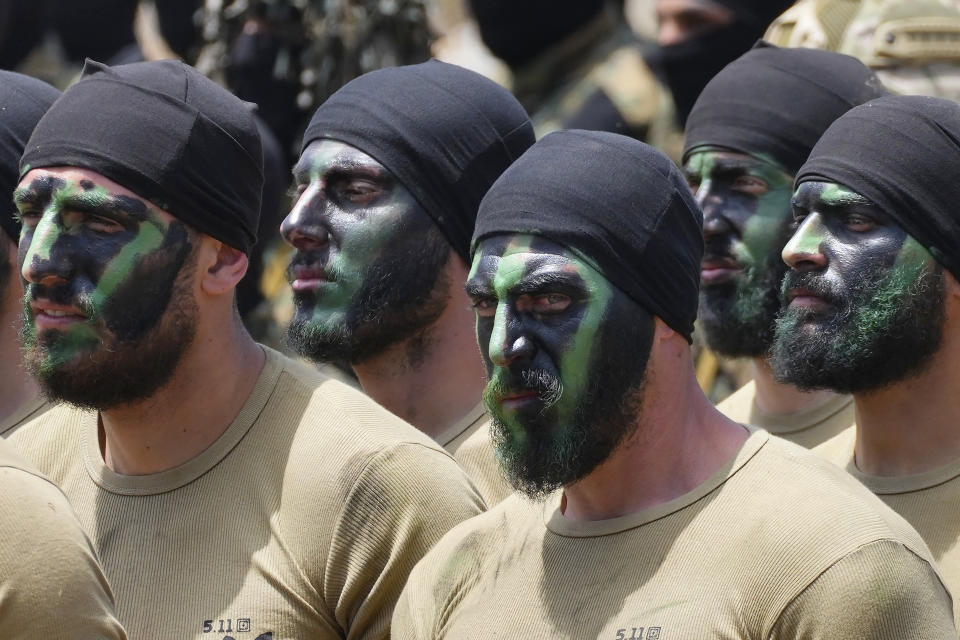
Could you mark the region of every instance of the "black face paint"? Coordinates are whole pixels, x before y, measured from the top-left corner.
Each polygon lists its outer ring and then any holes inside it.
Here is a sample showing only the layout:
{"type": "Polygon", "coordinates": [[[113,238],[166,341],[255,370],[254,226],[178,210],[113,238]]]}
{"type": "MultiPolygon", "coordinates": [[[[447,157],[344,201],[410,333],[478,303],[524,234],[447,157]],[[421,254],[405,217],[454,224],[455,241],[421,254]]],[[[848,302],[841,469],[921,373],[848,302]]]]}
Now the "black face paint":
{"type": "Polygon", "coordinates": [[[941,344],[945,314],[945,288],[943,271],[928,251],[871,201],[840,185],[820,182],[804,182],[799,186],[793,205],[800,226],[784,250],[784,257],[793,267],[784,280],[783,289],[786,307],[777,323],[772,362],[777,379],[804,389],[826,388],[849,394],[879,389],[922,371],[941,344]]]}
{"type": "Polygon", "coordinates": [[[28,368],[51,398],[102,410],[148,397],[167,381],[194,334],[197,312],[191,289],[193,264],[189,229],[184,224],[161,213],[137,197],[113,193],[95,180],[76,181],[62,178],[50,170],[29,175],[14,195],[24,224],[19,250],[19,264],[25,279],[25,320],[22,334],[28,368]]]}
{"type": "Polygon", "coordinates": [[[302,194],[280,230],[296,250],[287,273],[294,290],[295,315],[286,337],[293,350],[315,361],[342,360],[357,364],[423,331],[443,313],[448,301],[450,284],[443,275],[450,253],[450,244],[408,191],[377,161],[354,147],[332,140],[317,140],[308,146],[294,172],[302,194]]]}
{"type": "Polygon", "coordinates": [[[653,318],[577,255],[552,242],[533,236],[500,234],[482,241],[476,252],[467,288],[477,310],[477,337],[490,380],[483,396],[494,421],[493,437],[499,457],[514,487],[532,497],[541,497],[559,487],[573,483],[591,473],[635,429],[640,391],[653,338],[653,318]]]}

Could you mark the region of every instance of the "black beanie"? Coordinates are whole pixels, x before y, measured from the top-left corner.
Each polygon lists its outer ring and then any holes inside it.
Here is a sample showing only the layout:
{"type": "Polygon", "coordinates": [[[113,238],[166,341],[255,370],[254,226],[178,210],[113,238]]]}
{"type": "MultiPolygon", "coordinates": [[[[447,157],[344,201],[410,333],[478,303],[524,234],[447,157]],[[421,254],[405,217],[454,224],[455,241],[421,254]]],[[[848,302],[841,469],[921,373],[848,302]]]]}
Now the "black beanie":
{"type": "Polygon", "coordinates": [[[480,200],[500,174],[535,141],[529,115],[507,90],[481,75],[454,65],[432,60],[421,64],[377,70],[356,78],[337,91],[317,109],[305,133],[301,152],[313,141],[323,138],[334,139],[356,147],[381,163],[409,190],[447,238],[452,248],[469,264],[469,244],[480,200]]]}
{"type": "Polygon", "coordinates": [[[910,235],[927,248],[937,261],[960,280],[960,181],[957,176],[957,168],[960,164],[960,105],[950,100],[924,96],[885,96],[852,109],[835,121],[812,150],[809,158],[797,174],[796,185],[810,181],[838,183],[868,198],[890,216],[910,235]]]}
{"type": "Polygon", "coordinates": [[[18,165],[25,145],[38,121],[61,94],[53,87],[37,79],[17,73],[0,70],[0,193],[5,205],[0,214],[0,226],[16,243],[19,239],[20,225],[13,215],[15,208],[12,203],[12,193],[18,182],[18,165]]]}
{"type": "Polygon", "coordinates": [[[261,141],[250,106],[182,62],[171,60],[137,63],[112,67],[88,60],[81,80],[67,90],[40,121],[28,143],[20,165],[21,177],[33,168],[63,166],[86,168],[101,174],[145,198],[204,233],[247,253],[255,242],[263,181],[261,141]]]}
{"type": "Polygon", "coordinates": [[[690,341],[698,304],[701,256],[703,252],[702,215],[678,169],[662,152],[627,136],[604,132],[568,130],[549,134],[533,146],[498,179],[481,203],[472,245],[474,251],[482,239],[496,234],[530,234],[543,237],[573,250],[598,268],[610,282],[690,341]]]}
{"type": "Polygon", "coordinates": [[[795,175],[822,134],[833,121],[852,107],[885,94],[885,89],[872,71],[855,58],[832,52],[809,49],[779,48],[762,42],[728,65],[707,84],[694,105],[686,124],[683,161],[700,146],[717,146],[752,155],[764,154],[774,158],[790,175],[795,175]]]}

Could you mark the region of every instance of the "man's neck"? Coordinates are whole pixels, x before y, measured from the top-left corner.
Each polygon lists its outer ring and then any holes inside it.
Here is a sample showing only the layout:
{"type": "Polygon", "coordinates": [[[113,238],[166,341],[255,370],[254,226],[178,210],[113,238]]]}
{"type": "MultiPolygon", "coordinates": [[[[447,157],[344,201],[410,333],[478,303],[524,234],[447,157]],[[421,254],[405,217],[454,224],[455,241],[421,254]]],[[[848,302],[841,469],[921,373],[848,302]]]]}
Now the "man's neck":
{"type": "Polygon", "coordinates": [[[0,378],[3,382],[0,386],[0,422],[2,422],[37,395],[39,391],[32,377],[27,374],[23,367],[23,356],[18,339],[18,330],[21,320],[21,306],[18,299],[11,304],[4,305],[4,310],[0,316],[0,378]]]}
{"type": "MultiPolygon", "coordinates": [[[[624,516],[668,502],[691,491],[706,481],[734,457],[748,437],[748,431],[720,414],[705,397],[699,387],[691,366],[676,366],[673,371],[667,371],[657,380],[649,380],[644,391],[642,415],[636,433],[626,442],[620,445],[606,461],[586,477],[564,489],[564,516],[573,520],[602,520],[624,516]]],[[[686,355],[689,365],[689,349],[686,355]]]]}
{"type": "Polygon", "coordinates": [[[418,335],[392,347],[374,357],[354,365],[354,370],[364,391],[379,404],[433,438],[437,438],[474,408],[480,400],[485,383],[482,362],[478,351],[474,330],[475,319],[468,298],[455,286],[449,302],[440,318],[418,335]]]}
{"type": "Polygon", "coordinates": [[[775,415],[791,415],[815,410],[836,398],[837,394],[829,390],[803,391],[792,385],[779,383],[775,381],[772,369],[767,359],[762,357],[752,359],[754,374],[755,391],[755,402],[760,409],[768,414],[775,415]]]}
{"type": "Polygon", "coordinates": [[[879,476],[902,476],[922,473],[960,459],[960,431],[957,427],[957,416],[960,411],[960,371],[956,366],[960,353],[960,340],[950,338],[947,329],[944,343],[931,362],[920,374],[877,391],[855,395],[857,433],[855,449],[856,465],[863,473],[879,476]]]}
{"type": "Polygon", "coordinates": [[[265,353],[236,320],[227,331],[199,331],[191,346],[178,364],[172,379],[150,398],[138,403],[104,411],[100,414],[101,430],[101,445],[106,465],[116,472],[127,475],[143,475],[162,472],[191,460],[211,445],[226,431],[245,403],[253,389],[265,362],[265,353]]]}

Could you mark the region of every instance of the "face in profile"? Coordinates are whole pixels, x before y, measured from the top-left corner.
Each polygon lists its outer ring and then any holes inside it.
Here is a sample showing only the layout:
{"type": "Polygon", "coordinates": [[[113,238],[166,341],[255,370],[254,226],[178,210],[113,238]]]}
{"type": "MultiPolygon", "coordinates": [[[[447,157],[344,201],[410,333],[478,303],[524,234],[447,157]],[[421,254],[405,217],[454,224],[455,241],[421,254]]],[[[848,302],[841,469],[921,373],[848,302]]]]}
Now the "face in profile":
{"type": "Polygon", "coordinates": [[[790,268],[782,287],[785,309],[777,324],[773,356],[774,372],[779,379],[807,389],[824,388],[853,393],[876,390],[921,371],[941,344],[945,314],[945,273],[929,252],[872,201],[840,184],[820,182],[802,182],[794,196],[795,233],[782,252],[790,268]]]}
{"type": "Polygon", "coordinates": [[[724,6],[711,0],[656,0],[656,13],[658,25],[657,41],[660,46],[678,45],[715,28],[731,23],[735,17],[732,11],[724,6]]]}
{"type": "Polygon", "coordinates": [[[781,258],[781,252],[792,231],[791,200],[793,178],[774,161],[737,152],[709,149],[692,153],[684,168],[689,184],[703,212],[705,250],[701,265],[701,290],[698,320],[712,349],[729,357],[757,357],[765,355],[772,345],[774,322],[780,308],[780,285],[787,268],[781,258]]]}
{"type": "Polygon", "coordinates": [[[493,418],[493,437],[502,463],[514,486],[532,497],[539,497],[590,474],[634,430],[639,411],[641,390],[653,337],[653,317],[610,283],[599,270],[571,250],[539,237],[524,235],[503,235],[487,238],[477,247],[466,289],[476,311],[478,344],[489,376],[483,399],[493,418]]]}
{"type": "Polygon", "coordinates": [[[308,145],[294,170],[299,196],[294,208],[281,225],[282,236],[296,249],[287,272],[294,296],[295,314],[287,338],[300,354],[317,361],[343,360],[356,364],[423,330],[439,318],[447,304],[450,284],[445,277],[445,266],[451,255],[449,243],[409,191],[380,163],[359,149],[338,141],[322,139],[308,145]]]}
{"type": "Polygon", "coordinates": [[[23,225],[18,260],[25,287],[23,337],[27,366],[50,397],[102,410],[148,397],[168,380],[195,332],[197,309],[193,289],[193,235],[186,225],[139,196],[97,173],[80,169],[56,168],[30,170],[15,191],[14,199],[23,225]]]}

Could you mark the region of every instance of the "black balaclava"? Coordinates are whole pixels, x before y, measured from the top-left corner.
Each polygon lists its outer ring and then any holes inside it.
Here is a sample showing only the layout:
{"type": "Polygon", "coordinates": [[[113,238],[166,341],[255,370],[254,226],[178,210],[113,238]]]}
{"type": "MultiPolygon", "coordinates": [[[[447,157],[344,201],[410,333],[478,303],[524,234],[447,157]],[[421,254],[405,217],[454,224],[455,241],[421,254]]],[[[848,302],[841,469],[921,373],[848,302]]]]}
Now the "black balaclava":
{"type": "Polygon", "coordinates": [[[763,34],[770,22],[793,4],[793,0],[710,0],[731,10],[735,16],[732,22],[695,35],[683,42],[673,45],[652,47],[645,54],[645,59],[671,91],[680,123],[684,124],[697,98],[709,80],[728,64],[747,51],[763,34]]]}
{"type": "Polygon", "coordinates": [[[960,280],[960,216],[957,211],[960,200],[960,185],[955,168],[960,162],[960,105],[950,100],[924,96],[886,96],[851,109],[832,124],[817,143],[797,175],[796,186],[809,181],[838,183],[868,198],[927,249],[938,262],[960,280]]]}
{"type": "Polygon", "coordinates": [[[0,193],[4,203],[3,209],[0,213],[0,226],[16,243],[19,239],[20,225],[13,216],[15,209],[12,203],[12,193],[18,182],[18,166],[25,145],[38,121],[60,95],[58,90],[39,80],[17,73],[6,71],[0,71],[0,193]]]}
{"type": "Polygon", "coordinates": [[[634,139],[614,133],[574,130],[551,133],[535,144],[499,178],[482,201],[472,242],[473,250],[483,238],[499,234],[533,234],[570,248],[600,270],[607,279],[648,311],[662,319],[670,327],[690,340],[698,306],[701,256],[703,252],[702,215],[681,173],[663,153],[634,139]]]}
{"type": "Polygon", "coordinates": [[[605,0],[524,0],[519,2],[515,0],[470,0],[470,5],[483,41],[493,54],[515,69],[531,61],[548,48],[575,32],[604,9],[605,0]]]}
{"type": "Polygon", "coordinates": [[[255,243],[263,183],[263,162],[260,137],[250,106],[182,62],[168,60],[110,67],[88,60],[81,81],[69,88],[40,121],[26,147],[20,166],[21,177],[33,168],[67,166],[90,169],[131,190],[204,233],[248,254],[255,243]]]}
{"type": "Polygon", "coordinates": [[[755,48],[728,65],[707,84],[694,106],[686,125],[683,161],[700,146],[717,146],[748,154],[770,156],[791,175],[795,175],[822,134],[835,119],[853,107],[886,94],[886,90],[872,71],[855,58],[831,52],[809,49],[780,48],[761,42],[755,48]]]}
{"type": "Polygon", "coordinates": [[[469,245],[479,204],[485,193],[502,172],[534,142],[533,127],[525,110],[507,90],[478,74],[454,65],[432,60],[422,64],[376,70],[354,79],[335,93],[317,109],[305,133],[301,152],[314,140],[328,138],[352,145],[379,161],[409,190],[447,238],[452,248],[469,264],[469,245]]]}

